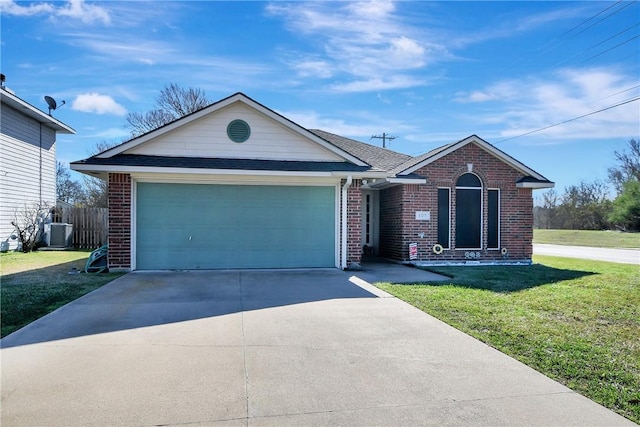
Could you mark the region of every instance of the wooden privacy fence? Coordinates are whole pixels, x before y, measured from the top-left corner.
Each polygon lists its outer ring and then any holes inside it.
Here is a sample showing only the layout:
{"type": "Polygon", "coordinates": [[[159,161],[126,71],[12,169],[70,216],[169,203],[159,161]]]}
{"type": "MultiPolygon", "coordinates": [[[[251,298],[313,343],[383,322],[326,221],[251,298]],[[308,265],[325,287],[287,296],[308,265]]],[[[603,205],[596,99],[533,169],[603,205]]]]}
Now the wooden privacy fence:
{"type": "Polygon", "coordinates": [[[88,208],[66,207],[57,207],[52,214],[52,222],[57,223],[65,223],[72,224],[73,228],[73,248],[94,249],[107,244],[108,228],[108,209],[92,207],[88,208]]]}

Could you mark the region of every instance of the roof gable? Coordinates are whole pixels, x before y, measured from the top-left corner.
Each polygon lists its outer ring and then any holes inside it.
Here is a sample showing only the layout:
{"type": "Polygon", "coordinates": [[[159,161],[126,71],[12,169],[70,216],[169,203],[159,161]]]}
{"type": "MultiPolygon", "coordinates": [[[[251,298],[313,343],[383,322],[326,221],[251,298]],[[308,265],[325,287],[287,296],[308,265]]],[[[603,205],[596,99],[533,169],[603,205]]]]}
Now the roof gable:
{"type": "Polygon", "coordinates": [[[396,167],[392,172],[399,176],[403,176],[408,175],[429,164],[455,151],[468,144],[474,144],[478,146],[520,172],[526,176],[530,177],[539,182],[551,183],[547,178],[485,141],[476,135],[472,135],[457,142],[439,147],[420,156],[411,159],[396,167]]]}
{"type": "Polygon", "coordinates": [[[241,93],[237,93],[200,110],[97,155],[100,158],[108,158],[120,154],[169,156],[176,157],[240,158],[247,159],[339,162],[345,160],[360,166],[367,166],[366,162],[332,144],[241,93]],[[241,143],[233,142],[227,134],[227,127],[230,122],[237,119],[243,120],[250,126],[251,132],[249,139],[241,143]]]}

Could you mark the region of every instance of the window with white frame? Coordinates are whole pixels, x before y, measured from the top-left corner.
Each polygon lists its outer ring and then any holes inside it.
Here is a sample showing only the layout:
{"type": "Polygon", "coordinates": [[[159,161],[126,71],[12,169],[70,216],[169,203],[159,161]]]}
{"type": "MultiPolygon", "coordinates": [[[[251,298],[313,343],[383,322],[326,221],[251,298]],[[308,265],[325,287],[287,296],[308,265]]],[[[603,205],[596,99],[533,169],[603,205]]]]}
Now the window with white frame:
{"type": "Polygon", "coordinates": [[[478,176],[472,173],[466,173],[459,177],[456,183],[456,223],[455,240],[457,249],[482,249],[482,183],[478,176]]]}

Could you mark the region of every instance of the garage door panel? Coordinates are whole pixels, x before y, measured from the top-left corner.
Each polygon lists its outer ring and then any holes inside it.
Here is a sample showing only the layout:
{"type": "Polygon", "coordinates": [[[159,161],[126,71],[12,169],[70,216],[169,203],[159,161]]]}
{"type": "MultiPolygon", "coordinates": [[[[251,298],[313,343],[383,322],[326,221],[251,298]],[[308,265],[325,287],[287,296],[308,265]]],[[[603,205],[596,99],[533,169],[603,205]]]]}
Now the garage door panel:
{"type": "Polygon", "coordinates": [[[304,186],[249,186],[139,183],[137,188],[136,237],[137,269],[266,268],[335,267],[335,188],[304,186]]]}

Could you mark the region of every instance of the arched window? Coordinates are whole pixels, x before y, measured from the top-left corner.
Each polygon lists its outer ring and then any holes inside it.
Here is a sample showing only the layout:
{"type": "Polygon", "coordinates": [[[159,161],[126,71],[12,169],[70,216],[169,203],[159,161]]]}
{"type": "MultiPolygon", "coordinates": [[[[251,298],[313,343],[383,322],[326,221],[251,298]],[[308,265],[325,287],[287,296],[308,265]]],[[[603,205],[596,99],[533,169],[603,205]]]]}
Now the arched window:
{"type": "Polygon", "coordinates": [[[472,173],[465,173],[457,179],[456,186],[456,248],[461,249],[481,249],[482,245],[482,183],[478,176],[472,173]]]}

